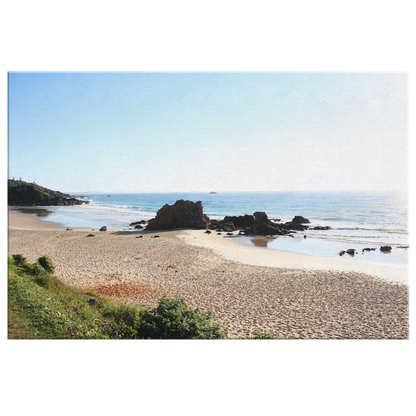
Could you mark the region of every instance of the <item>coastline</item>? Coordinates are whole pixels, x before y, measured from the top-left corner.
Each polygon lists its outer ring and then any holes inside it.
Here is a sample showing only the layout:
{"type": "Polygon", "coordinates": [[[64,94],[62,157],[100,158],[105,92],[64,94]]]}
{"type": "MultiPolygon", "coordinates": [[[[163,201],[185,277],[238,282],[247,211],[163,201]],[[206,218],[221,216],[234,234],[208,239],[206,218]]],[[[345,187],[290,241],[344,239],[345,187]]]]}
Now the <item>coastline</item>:
{"type": "Polygon", "coordinates": [[[364,273],[374,277],[389,281],[408,284],[408,271],[407,267],[401,267],[397,265],[385,264],[378,264],[371,262],[352,262],[345,258],[337,258],[321,257],[296,253],[282,250],[277,250],[259,247],[250,247],[239,242],[234,238],[229,238],[206,234],[202,231],[198,230],[187,230],[183,235],[186,243],[213,249],[220,255],[227,259],[255,266],[294,268],[331,271],[364,273]]]}
{"type": "Polygon", "coordinates": [[[348,266],[342,265],[342,259],[317,258],[298,254],[242,245],[232,239],[207,234],[202,230],[180,230],[151,232],[132,230],[110,230],[101,233],[96,229],[92,238],[87,238],[92,228],[75,228],[69,231],[62,225],[45,221],[32,215],[19,213],[9,209],[9,256],[21,252],[31,263],[45,253],[55,261],[56,275],[64,283],[100,294],[149,304],[154,303],[164,294],[172,296],[184,296],[191,305],[214,311],[215,318],[229,328],[231,337],[246,336],[256,331],[273,330],[284,337],[329,339],[334,338],[408,338],[408,285],[388,277],[387,267],[377,268],[360,265],[348,266]]]}

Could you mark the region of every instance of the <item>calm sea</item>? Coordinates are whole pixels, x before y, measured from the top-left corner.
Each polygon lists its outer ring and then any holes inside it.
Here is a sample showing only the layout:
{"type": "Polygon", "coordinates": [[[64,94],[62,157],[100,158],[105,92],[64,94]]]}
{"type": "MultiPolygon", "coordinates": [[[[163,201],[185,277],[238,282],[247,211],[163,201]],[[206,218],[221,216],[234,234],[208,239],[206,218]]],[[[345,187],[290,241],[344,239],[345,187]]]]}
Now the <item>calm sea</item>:
{"type": "Polygon", "coordinates": [[[279,219],[283,222],[289,221],[296,215],[301,215],[310,220],[312,226],[318,225],[329,226],[330,230],[321,231],[313,230],[295,233],[295,238],[281,237],[260,242],[248,237],[239,237],[241,242],[251,245],[261,244],[269,248],[323,256],[338,256],[339,251],[354,248],[360,252],[365,247],[374,247],[378,248],[382,245],[390,245],[394,248],[388,255],[378,251],[363,254],[368,261],[370,255],[374,261],[401,263],[407,263],[408,249],[398,248],[409,244],[408,225],[408,203],[406,193],[356,192],[240,192],[238,193],[147,193],[125,194],[89,194],[80,199],[91,201],[88,205],[48,208],[48,216],[42,219],[59,222],[69,227],[86,227],[97,228],[105,225],[110,228],[123,228],[128,229],[131,222],[152,219],[163,205],[175,203],[179,199],[203,202],[204,212],[211,218],[221,219],[226,215],[237,215],[252,214],[257,211],[264,211],[270,219],[279,219]]]}

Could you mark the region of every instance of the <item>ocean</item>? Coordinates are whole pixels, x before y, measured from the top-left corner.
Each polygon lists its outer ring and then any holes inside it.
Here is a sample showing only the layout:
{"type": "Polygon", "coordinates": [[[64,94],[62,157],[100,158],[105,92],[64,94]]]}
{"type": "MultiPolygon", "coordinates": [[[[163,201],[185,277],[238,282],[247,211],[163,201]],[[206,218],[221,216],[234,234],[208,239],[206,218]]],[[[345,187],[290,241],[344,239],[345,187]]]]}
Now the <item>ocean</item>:
{"type": "Polygon", "coordinates": [[[360,253],[354,255],[355,261],[360,260],[407,265],[409,249],[400,247],[409,245],[408,220],[408,202],[406,193],[360,192],[253,192],[185,193],[127,193],[74,195],[91,203],[78,206],[48,207],[43,219],[58,222],[70,227],[85,227],[98,228],[104,225],[110,228],[129,229],[130,222],[152,219],[164,204],[173,204],[180,199],[202,202],[205,214],[214,219],[221,219],[227,215],[237,215],[252,214],[257,211],[264,211],[271,220],[289,221],[296,215],[300,215],[310,220],[311,225],[329,226],[330,230],[310,230],[297,232],[294,238],[284,236],[260,240],[249,237],[231,237],[244,244],[319,256],[339,256],[339,251],[353,248],[360,253]],[[383,245],[390,245],[394,249],[389,253],[383,253],[378,249],[383,245]],[[374,251],[362,253],[364,247],[378,248],[374,251]]]}

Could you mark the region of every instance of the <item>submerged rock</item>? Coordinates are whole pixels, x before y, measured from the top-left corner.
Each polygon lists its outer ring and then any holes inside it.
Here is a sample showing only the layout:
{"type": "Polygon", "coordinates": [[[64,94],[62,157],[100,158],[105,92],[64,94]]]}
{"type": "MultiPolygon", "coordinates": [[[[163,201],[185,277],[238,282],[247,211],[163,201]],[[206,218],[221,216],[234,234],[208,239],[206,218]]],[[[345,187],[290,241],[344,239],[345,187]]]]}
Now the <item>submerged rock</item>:
{"type": "Polygon", "coordinates": [[[381,246],[380,249],[381,252],[390,252],[392,249],[392,247],[387,245],[385,246],[381,246]]]}

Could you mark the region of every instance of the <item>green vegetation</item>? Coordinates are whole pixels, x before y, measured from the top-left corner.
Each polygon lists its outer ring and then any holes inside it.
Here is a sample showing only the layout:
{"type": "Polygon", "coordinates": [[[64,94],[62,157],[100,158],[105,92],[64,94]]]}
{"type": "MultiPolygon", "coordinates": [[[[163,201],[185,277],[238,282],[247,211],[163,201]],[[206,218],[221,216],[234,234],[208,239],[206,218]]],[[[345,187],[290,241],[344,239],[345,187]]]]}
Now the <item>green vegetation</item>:
{"type": "Polygon", "coordinates": [[[199,309],[190,307],[183,298],[177,299],[163,297],[156,308],[140,308],[119,303],[63,284],[52,273],[54,266],[52,260],[45,256],[40,257],[33,265],[26,262],[22,255],[14,255],[8,261],[8,338],[45,339],[210,339],[226,338],[227,332],[223,326],[214,322],[211,313],[205,313],[199,309]]]}
{"type": "Polygon", "coordinates": [[[70,195],[58,191],[54,191],[36,184],[37,183],[30,183],[20,180],[8,179],[8,205],[63,205],[82,204],[83,202],[74,198],[70,198],[70,195]]]}
{"type": "MultiPolygon", "coordinates": [[[[47,256],[42,256],[33,264],[28,263],[22,254],[14,254],[8,261],[8,339],[222,339],[227,338],[227,329],[213,320],[212,312],[204,312],[199,308],[192,308],[183,297],[176,299],[163,296],[156,307],[133,306],[105,298],[90,292],[85,292],[64,284],[53,275],[55,268],[53,261],[47,256]]],[[[268,332],[256,332],[247,339],[281,339],[273,330],[268,332]]]]}

